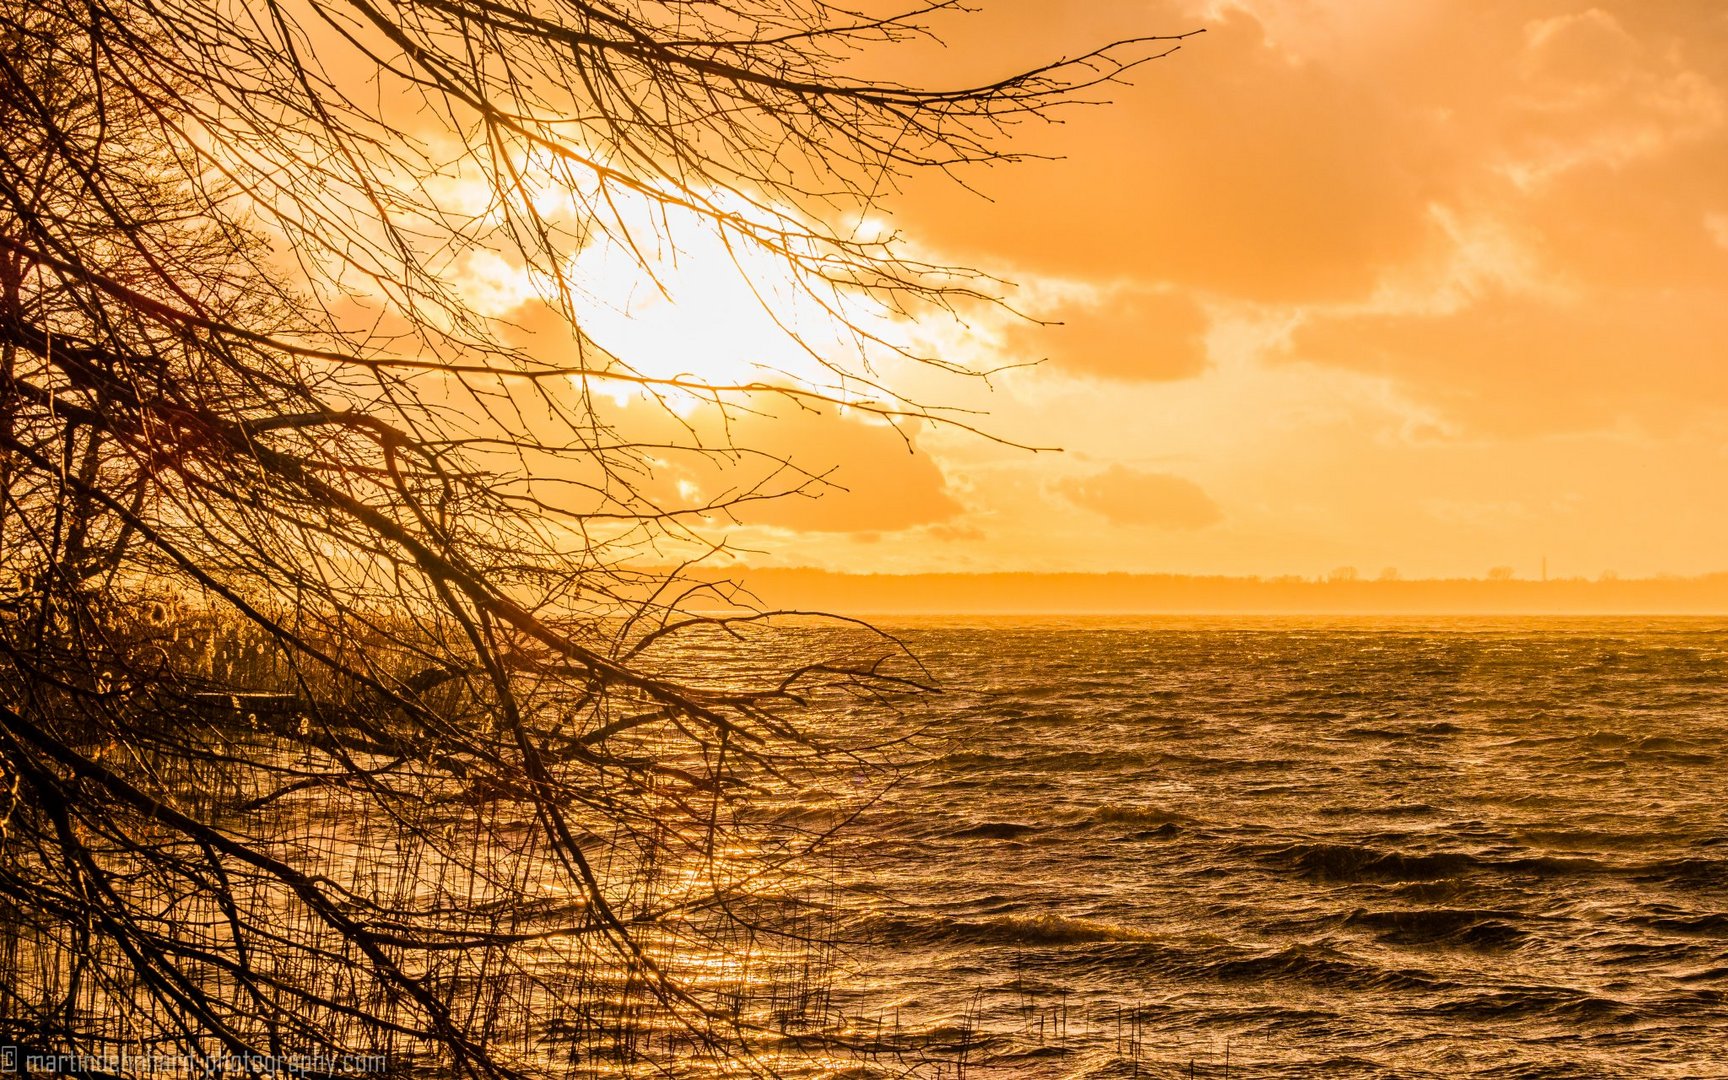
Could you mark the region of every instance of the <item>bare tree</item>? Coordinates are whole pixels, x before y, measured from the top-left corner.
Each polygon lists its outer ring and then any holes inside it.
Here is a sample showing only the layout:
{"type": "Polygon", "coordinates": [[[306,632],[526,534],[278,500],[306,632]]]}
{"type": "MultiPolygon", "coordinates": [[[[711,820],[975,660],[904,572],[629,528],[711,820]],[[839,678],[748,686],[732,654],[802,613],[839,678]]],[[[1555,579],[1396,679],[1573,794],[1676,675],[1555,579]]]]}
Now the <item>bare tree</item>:
{"type": "Polygon", "coordinates": [[[856,51],[924,34],[921,22],[952,3],[871,17],[815,0],[616,4],[560,0],[187,0],[0,0],[0,969],[0,1040],[56,1053],[381,1054],[462,1075],[512,1076],[705,1054],[764,1071],[750,1032],[769,1023],[728,983],[687,977],[678,958],[732,949],[774,928],[774,887],[822,837],[760,812],[762,794],[869,742],[798,722],[828,702],[887,701],[918,686],[889,643],[841,660],[756,643],[763,616],[692,613],[703,582],[666,569],[665,545],[700,539],[688,522],[820,482],[781,463],[723,496],[683,506],[653,488],[654,462],[674,453],[738,457],[749,447],[631,437],[596,392],[615,385],[703,395],[725,416],[766,395],[914,419],[940,415],[875,384],[866,326],[852,360],[823,353],[824,378],[724,381],[647,374],[589,344],[571,254],[602,241],[642,257],[676,228],[707,228],[735,250],[769,253],[806,297],[843,321],[859,295],[899,312],[990,292],[987,279],[901,259],[893,243],[840,225],[907,170],[1006,160],[1005,129],[1111,82],[1172,45],[1157,37],[1123,43],[984,86],[936,92],[844,75],[856,51]],[[571,355],[535,356],[452,283],[454,267],[484,251],[516,270],[569,325],[571,355]],[[633,1001],[672,1021],[643,1043],[633,1001]]]}

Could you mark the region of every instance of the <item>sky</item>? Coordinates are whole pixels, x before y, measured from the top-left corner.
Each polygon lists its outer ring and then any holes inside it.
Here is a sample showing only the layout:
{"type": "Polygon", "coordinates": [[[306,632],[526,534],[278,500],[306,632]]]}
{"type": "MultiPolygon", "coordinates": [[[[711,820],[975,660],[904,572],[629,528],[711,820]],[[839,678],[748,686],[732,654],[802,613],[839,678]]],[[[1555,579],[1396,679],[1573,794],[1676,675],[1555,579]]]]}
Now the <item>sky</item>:
{"type": "MultiPolygon", "coordinates": [[[[748,563],[867,572],[1062,570],[1314,576],[1353,566],[1365,577],[1483,576],[1498,566],[1523,576],[1682,575],[1728,569],[1728,95],[1728,10],[1717,4],[1282,0],[1200,3],[1114,0],[986,0],[980,13],[939,22],[947,46],[915,45],[880,61],[908,82],[965,84],[1126,35],[1206,30],[1110,93],[1113,101],[1014,129],[1010,149],[1060,157],[948,177],[913,177],[877,209],[922,257],[974,266],[1011,280],[1016,307],[1061,326],[1040,326],[1000,310],[899,330],[944,360],[1006,370],[981,383],[910,367],[888,373],[906,395],[985,411],[971,423],[1005,442],[936,424],[895,431],[855,416],[821,417],[789,410],[748,422],[744,435],[839,485],[821,498],[764,502],[711,529],[748,563]]],[[[798,360],[728,274],[726,256],[693,243],[669,277],[673,299],[633,287],[586,327],[595,340],[653,370],[656,355],[680,365],[699,341],[711,373],[798,360]]],[[[694,493],[717,480],[669,466],[666,481],[694,493]]],[[[623,271],[595,255],[594,278],[618,285],[623,271]]]]}

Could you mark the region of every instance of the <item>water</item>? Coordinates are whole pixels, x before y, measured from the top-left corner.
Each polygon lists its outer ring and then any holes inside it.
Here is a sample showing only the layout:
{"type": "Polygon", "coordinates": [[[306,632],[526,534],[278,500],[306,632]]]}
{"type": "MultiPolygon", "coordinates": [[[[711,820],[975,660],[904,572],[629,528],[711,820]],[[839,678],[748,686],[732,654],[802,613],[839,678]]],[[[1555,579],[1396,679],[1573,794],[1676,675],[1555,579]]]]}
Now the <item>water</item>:
{"type": "MultiPolygon", "coordinates": [[[[1164,620],[922,623],[896,628],[947,691],[902,717],[831,700],[803,719],[812,732],[841,745],[883,744],[855,760],[836,753],[759,780],[714,850],[672,832],[678,815],[639,794],[627,823],[604,800],[566,808],[617,909],[636,923],[641,952],[688,987],[704,1012],[667,1016],[634,963],[604,944],[522,803],[429,766],[399,769],[388,786],[293,787],[261,807],[255,793],[331,767],[305,745],[260,734],[203,780],[223,819],[368,910],[461,936],[532,931],[521,943],[403,953],[491,1050],[527,1074],[595,1078],[764,1075],[701,1045],[688,1023],[742,1039],[774,1074],[793,1078],[1442,1077],[1728,1077],[1728,627],[1697,620],[1164,620]]],[[[190,877],[134,873],[156,847],[97,850],[130,884],[129,904],[164,940],[220,950],[232,916],[269,931],[254,965],[397,1022],[401,1004],[368,989],[359,964],[278,880],[234,866],[222,897],[190,877]]],[[[10,931],[0,910],[0,1005],[69,1001],[94,1050],[149,1046],[179,1019],[127,980],[124,956],[40,920],[10,931]],[[102,983],[69,975],[88,956],[102,983]]],[[[402,1075],[446,1075],[449,1066],[420,1043],[334,1012],[312,1016],[344,1044],[384,1055],[402,1075]]],[[[785,638],[757,653],[719,634],[660,658],[720,681],[783,667],[785,638]]],[[[881,642],[855,630],[790,629],[790,646],[871,655],[881,642]]],[[[219,970],[197,969],[202,986],[247,1019],[245,990],[219,970]]]]}
{"type": "Polygon", "coordinates": [[[1728,628],[1701,620],[1235,621],[1058,621],[966,627],[923,622],[901,633],[945,681],[982,690],[948,695],[938,707],[919,765],[856,821],[840,867],[847,946],[835,996],[863,1018],[864,1075],[895,1075],[895,1042],[879,1025],[909,1025],[948,1044],[948,1075],[1067,1076],[1728,1076],[1728,628]]]}

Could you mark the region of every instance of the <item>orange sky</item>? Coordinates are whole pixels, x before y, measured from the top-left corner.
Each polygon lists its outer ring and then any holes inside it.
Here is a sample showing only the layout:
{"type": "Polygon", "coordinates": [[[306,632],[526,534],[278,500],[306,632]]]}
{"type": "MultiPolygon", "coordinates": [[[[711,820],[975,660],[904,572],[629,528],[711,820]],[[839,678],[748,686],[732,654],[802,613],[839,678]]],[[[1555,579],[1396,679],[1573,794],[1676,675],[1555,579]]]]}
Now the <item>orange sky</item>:
{"type": "MultiPolygon", "coordinates": [[[[1017,282],[1019,305],[1067,324],[1042,330],[997,314],[907,332],[944,356],[981,366],[1049,359],[978,386],[910,369],[894,376],[916,396],[987,409],[992,433],[1065,452],[1033,454],[939,428],[916,431],[912,455],[893,432],[857,421],[789,416],[747,432],[849,488],[820,500],[757,504],[746,525],[715,528],[755,563],[880,572],[1028,569],[1280,574],[1397,567],[1404,577],[1478,575],[1503,564],[1533,578],[1546,555],[1551,575],[1693,573],[1728,568],[1728,302],[1728,13],[1717,3],[1629,3],[1250,0],[1209,4],[1115,0],[986,0],[983,13],[940,23],[949,45],[896,55],[897,69],[926,83],[963,83],[1121,35],[1207,29],[1175,55],[1144,68],[1109,108],[1068,110],[1061,125],[1018,128],[1016,148],[1065,156],[966,176],[991,202],[932,176],[908,185],[885,206],[922,255],[993,269],[1017,282]]],[[[698,339],[717,371],[774,353],[773,333],[695,252],[686,256],[685,310],[633,291],[620,318],[589,323],[594,337],[623,354],[684,356],[698,339]]],[[[719,480],[672,467],[665,479],[693,492],[719,480]]]]}

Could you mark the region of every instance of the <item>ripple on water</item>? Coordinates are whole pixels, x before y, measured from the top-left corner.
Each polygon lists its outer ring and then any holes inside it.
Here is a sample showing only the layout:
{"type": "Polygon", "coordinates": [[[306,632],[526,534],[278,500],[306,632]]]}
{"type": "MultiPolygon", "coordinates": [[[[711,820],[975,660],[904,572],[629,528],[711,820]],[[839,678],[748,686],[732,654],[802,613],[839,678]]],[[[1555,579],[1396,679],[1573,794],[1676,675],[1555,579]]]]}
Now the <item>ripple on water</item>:
{"type": "Polygon", "coordinates": [[[992,994],[1019,1003],[976,1020],[999,1038],[992,1054],[1004,1076],[1184,1075],[1193,1059],[1219,1077],[1227,1042],[1254,1063],[1240,1076],[1728,1076],[1699,1067],[1699,1045],[1728,1045],[1728,829],[1723,828],[1721,765],[1728,760],[1728,632],[1697,621],[1115,624],[919,631],[955,664],[948,677],[1000,691],[987,711],[961,706],[937,725],[954,741],[889,796],[908,841],[887,847],[858,874],[924,906],[912,915],[872,917],[877,960],[890,985],[915,985],[922,1001],[956,1016],[992,994]],[[1145,1014],[1133,1056],[1119,1027],[1063,1012],[1067,1039],[1032,1041],[1024,1017],[1083,1008],[1087,1017],[1145,1014]],[[1249,1051],[1248,1033],[1278,1033],[1249,1051]]]}

